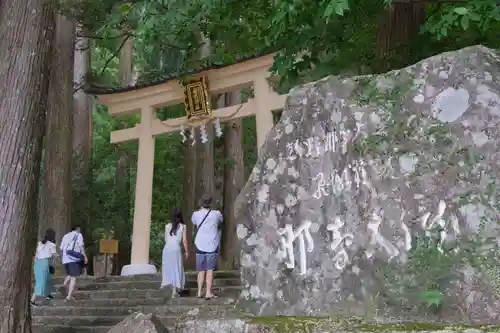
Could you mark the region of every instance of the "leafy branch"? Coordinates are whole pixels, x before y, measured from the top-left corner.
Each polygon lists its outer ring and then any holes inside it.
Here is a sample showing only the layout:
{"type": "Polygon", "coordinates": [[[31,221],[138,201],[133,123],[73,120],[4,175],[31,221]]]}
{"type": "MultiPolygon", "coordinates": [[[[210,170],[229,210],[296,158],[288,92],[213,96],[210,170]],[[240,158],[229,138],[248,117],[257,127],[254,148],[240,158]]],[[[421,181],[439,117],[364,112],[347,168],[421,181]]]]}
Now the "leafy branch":
{"type": "Polygon", "coordinates": [[[110,40],[123,38],[127,36],[133,36],[133,34],[129,32],[120,34],[115,36],[100,36],[91,34],[87,34],[79,32],[76,36],[82,38],[86,38],[100,40],[110,40]]]}

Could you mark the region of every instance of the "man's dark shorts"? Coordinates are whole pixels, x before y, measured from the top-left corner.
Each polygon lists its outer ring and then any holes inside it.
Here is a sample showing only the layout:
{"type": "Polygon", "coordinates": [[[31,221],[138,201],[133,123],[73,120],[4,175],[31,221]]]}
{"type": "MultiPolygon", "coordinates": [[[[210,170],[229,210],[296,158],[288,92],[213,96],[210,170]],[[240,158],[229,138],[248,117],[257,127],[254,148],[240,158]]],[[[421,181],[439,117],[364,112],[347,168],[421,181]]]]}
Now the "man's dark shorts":
{"type": "Polygon", "coordinates": [[[201,271],[212,271],[216,269],[218,256],[218,251],[214,252],[205,252],[197,250],[196,251],[196,270],[200,272],[201,271]]]}
{"type": "Polygon", "coordinates": [[[73,262],[71,263],[64,264],[65,269],[66,273],[67,276],[76,277],[81,275],[82,266],[81,263],[73,262]]]}

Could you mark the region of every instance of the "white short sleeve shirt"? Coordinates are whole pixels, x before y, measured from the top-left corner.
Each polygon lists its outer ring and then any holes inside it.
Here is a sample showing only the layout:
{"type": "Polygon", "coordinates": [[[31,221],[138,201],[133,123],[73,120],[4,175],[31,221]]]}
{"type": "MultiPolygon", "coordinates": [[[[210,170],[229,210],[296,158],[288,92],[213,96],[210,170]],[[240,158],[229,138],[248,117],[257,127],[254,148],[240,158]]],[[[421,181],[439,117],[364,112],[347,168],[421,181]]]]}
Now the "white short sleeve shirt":
{"type": "Polygon", "coordinates": [[[68,256],[66,252],[68,250],[72,250],[74,245],[74,250],[83,254],[84,252],[84,243],[82,234],[73,230],[72,232],[68,233],[63,237],[61,242],[60,249],[62,253],[62,263],[65,264],[73,262],[78,262],[78,259],[68,256]]]}
{"type": "Polygon", "coordinates": [[[47,241],[44,245],[42,242],[38,242],[36,252],[36,259],[49,259],[53,257],[53,256],[57,254],[56,247],[56,246],[53,242],[47,241]]]}
{"type": "Polygon", "coordinates": [[[192,223],[199,228],[196,235],[195,244],[196,248],[201,251],[206,252],[215,252],[218,248],[220,244],[221,233],[219,229],[219,225],[223,223],[223,217],[220,211],[216,210],[211,210],[209,214],[209,209],[203,208],[193,213],[192,218],[192,223]],[[202,223],[202,222],[206,215],[206,220],[202,223]],[[199,225],[202,224],[200,229],[199,225]]]}

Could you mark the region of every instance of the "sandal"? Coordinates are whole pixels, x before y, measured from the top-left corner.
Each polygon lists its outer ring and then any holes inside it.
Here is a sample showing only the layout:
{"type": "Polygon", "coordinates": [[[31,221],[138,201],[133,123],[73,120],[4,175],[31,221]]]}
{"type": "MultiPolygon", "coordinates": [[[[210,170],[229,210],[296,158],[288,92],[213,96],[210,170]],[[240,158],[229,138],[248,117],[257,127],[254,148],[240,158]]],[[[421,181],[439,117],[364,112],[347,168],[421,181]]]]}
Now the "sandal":
{"type": "Polygon", "coordinates": [[[217,299],[219,297],[216,295],[212,295],[211,296],[207,296],[206,295],[205,300],[217,299]]]}

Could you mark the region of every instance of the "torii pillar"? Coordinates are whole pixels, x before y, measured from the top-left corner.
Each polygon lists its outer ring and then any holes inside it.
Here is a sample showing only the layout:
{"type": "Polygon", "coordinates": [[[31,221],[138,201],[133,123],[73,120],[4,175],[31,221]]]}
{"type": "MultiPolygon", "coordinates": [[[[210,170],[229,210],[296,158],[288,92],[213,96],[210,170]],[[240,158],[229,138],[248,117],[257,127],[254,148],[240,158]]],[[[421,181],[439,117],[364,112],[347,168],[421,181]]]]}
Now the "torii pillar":
{"type": "Polygon", "coordinates": [[[152,201],[153,185],[154,163],[155,140],[152,130],[153,122],[156,118],[156,113],[154,107],[146,107],[141,110],[141,121],[138,127],[139,135],[138,154],[134,209],[131,256],[131,264],[127,265],[122,268],[121,275],[126,276],[144,274],[156,274],[156,267],[149,263],[150,230],[151,220],[152,201]]]}

